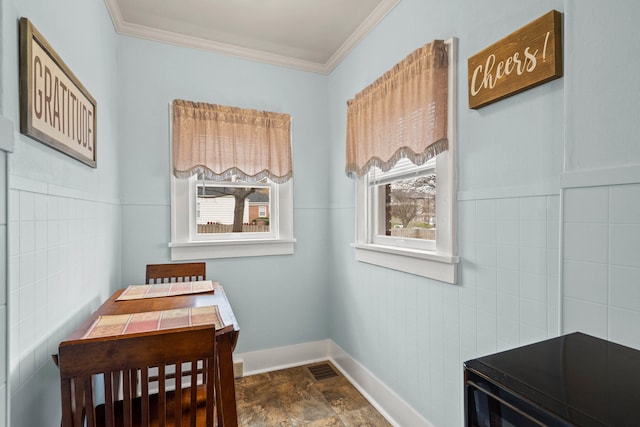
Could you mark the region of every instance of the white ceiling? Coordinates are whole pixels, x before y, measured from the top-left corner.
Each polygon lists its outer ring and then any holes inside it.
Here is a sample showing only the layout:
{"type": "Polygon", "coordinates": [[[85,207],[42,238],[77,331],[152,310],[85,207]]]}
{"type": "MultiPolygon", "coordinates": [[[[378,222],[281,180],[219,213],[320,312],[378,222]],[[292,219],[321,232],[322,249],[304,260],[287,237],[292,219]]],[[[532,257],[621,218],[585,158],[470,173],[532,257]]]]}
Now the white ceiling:
{"type": "Polygon", "coordinates": [[[104,0],[118,33],[132,36],[201,49],[294,68],[326,74],[330,72],[352,49],[400,0],[104,0]]]}

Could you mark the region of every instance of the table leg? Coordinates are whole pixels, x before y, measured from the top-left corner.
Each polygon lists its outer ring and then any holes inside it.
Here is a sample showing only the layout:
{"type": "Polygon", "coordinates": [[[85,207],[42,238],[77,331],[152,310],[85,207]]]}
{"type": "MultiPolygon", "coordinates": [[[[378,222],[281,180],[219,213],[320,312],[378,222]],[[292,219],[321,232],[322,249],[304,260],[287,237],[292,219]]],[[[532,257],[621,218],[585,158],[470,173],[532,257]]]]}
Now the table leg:
{"type": "Polygon", "coordinates": [[[233,333],[227,333],[217,336],[216,343],[217,354],[219,375],[216,390],[217,395],[216,400],[218,405],[217,411],[218,425],[226,427],[237,427],[238,423],[236,403],[235,386],[235,381],[233,367],[232,347],[233,333]]]}

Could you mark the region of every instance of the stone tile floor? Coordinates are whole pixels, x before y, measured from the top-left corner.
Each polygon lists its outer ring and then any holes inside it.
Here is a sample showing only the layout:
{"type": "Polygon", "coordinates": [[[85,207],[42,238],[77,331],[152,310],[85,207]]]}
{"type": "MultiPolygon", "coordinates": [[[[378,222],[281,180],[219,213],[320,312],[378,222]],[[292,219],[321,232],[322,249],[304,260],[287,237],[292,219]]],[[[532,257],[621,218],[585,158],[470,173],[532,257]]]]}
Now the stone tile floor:
{"type": "Polygon", "coordinates": [[[391,426],[343,375],[317,381],[306,366],[292,368],[244,377],[236,380],[236,390],[239,425],[243,427],[280,427],[297,426],[320,427],[384,427],[391,426]]]}

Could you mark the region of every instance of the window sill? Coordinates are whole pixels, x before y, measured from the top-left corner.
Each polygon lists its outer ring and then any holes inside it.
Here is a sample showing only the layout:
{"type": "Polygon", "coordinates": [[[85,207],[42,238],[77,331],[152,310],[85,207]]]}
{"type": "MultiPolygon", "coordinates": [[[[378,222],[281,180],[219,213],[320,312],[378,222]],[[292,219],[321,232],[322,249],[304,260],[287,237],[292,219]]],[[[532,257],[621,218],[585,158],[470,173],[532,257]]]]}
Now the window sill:
{"type": "Polygon", "coordinates": [[[459,257],[418,250],[380,245],[355,243],[354,246],[356,254],[356,260],[363,262],[380,266],[441,281],[448,283],[455,284],[457,279],[457,264],[459,261],[459,257]]]}
{"type": "Polygon", "coordinates": [[[294,247],[295,239],[248,239],[246,240],[212,241],[174,242],[170,242],[169,246],[171,250],[171,259],[175,261],[182,260],[226,258],[280,255],[289,255],[294,253],[294,247]]]}

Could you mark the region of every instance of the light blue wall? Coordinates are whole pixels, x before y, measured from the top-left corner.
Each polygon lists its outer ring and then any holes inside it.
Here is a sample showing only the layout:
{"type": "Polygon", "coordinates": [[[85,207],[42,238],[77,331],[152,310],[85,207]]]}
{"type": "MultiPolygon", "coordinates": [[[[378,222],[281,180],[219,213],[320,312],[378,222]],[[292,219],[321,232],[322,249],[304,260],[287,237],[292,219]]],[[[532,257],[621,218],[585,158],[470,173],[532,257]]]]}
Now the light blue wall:
{"type": "Polygon", "coordinates": [[[243,352],[328,338],[326,310],[328,300],[326,280],[328,267],[327,261],[330,235],[327,231],[328,178],[325,172],[330,149],[327,127],[328,118],[326,80],[325,76],[199,51],[130,38],[123,36],[120,40],[121,85],[120,136],[122,147],[120,154],[121,196],[123,203],[123,283],[143,283],[145,264],[168,262],[170,258],[168,243],[170,239],[169,132],[169,103],[176,98],[291,114],[293,124],[294,216],[295,253],[291,256],[283,256],[212,260],[207,262],[207,276],[221,282],[231,301],[242,330],[237,350],[243,352]]]}
{"type": "Polygon", "coordinates": [[[8,289],[6,277],[7,265],[7,227],[6,207],[7,197],[6,174],[6,161],[7,155],[5,151],[0,151],[0,248],[0,285],[0,415],[0,426],[5,427],[8,421],[7,413],[8,379],[7,381],[8,361],[8,312],[7,291],[8,289]]]}
{"type": "Polygon", "coordinates": [[[9,163],[9,173],[20,176],[110,198],[118,198],[117,153],[117,109],[116,91],[112,89],[117,86],[117,64],[116,39],[111,22],[104,5],[100,2],[83,2],[76,0],[65,0],[53,2],[42,0],[3,0],[3,17],[2,82],[3,88],[2,107],[3,115],[15,123],[17,142],[9,163]],[[98,169],[92,169],[28,137],[19,134],[18,57],[18,39],[17,22],[20,17],[28,17],[31,21],[97,101],[98,105],[98,145],[97,149],[98,169]]]}
{"type": "Polygon", "coordinates": [[[458,426],[462,424],[462,362],[470,358],[546,338],[558,333],[559,177],[562,170],[564,127],[563,79],[558,80],[476,111],[468,109],[466,58],[552,9],[563,11],[564,1],[486,2],[403,0],[328,78],[332,144],[331,181],[331,225],[334,230],[332,285],[332,338],[436,426],[458,426]],[[354,186],[343,174],[345,142],[346,101],[415,49],[432,40],[458,38],[457,96],[458,206],[459,284],[455,286],[356,262],[351,244],[354,234],[354,186]]]}
{"type": "Polygon", "coordinates": [[[596,0],[457,1],[403,0],[329,76],[325,76],[116,35],[102,2],[27,0],[2,0],[1,113],[15,123],[15,152],[9,155],[9,278],[8,301],[10,407],[12,426],[57,426],[59,409],[57,373],[48,358],[64,335],[116,286],[143,281],[145,263],[168,261],[170,229],[168,103],[179,98],[290,113],[293,118],[295,255],[207,261],[209,275],[223,282],[242,328],[238,350],[243,352],[331,338],[436,426],[462,425],[462,361],[577,329],[640,349],[636,326],[640,320],[640,192],[640,164],[638,83],[631,71],[639,64],[633,54],[640,46],[640,33],[636,28],[640,7],[629,1],[614,8],[596,0]],[[458,206],[459,284],[454,286],[356,262],[351,244],[354,237],[354,183],[344,176],[346,101],[412,51],[435,38],[458,38],[458,206]],[[18,133],[17,60],[17,17],[28,16],[98,101],[98,169],[93,170],[18,133]],[[565,77],[476,111],[466,108],[466,58],[552,9],[564,12],[565,77]],[[35,400],[44,406],[41,412],[28,411],[35,400]]]}
{"type": "MultiPolygon", "coordinates": [[[[10,426],[59,426],[60,412],[59,378],[50,356],[57,351],[58,342],[63,339],[120,284],[120,218],[117,122],[118,103],[116,90],[118,83],[116,38],[110,18],[103,3],[78,0],[2,0],[1,80],[1,114],[14,123],[14,152],[7,156],[9,194],[8,201],[8,370],[10,426]],[[29,19],[97,101],[97,169],[93,169],[34,140],[19,133],[18,60],[18,19],[23,16],[29,19]]],[[[4,425],[5,412],[2,411],[0,424],[4,425]]]]}
{"type": "Polygon", "coordinates": [[[566,36],[567,58],[570,74],[566,80],[566,96],[567,100],[566,171],[570,172],[621,167],[640,164],[640,143],[638,139],[640,130],[638,94],[640,90],[640,82],[633,68],[638,63],[634,53],[640,46],[640,35],[636,23],[640,13],[640,4],[632,1],[622,1],[617,8],[595,0],[567,2],[566,26],[569,31],[566,36]]]}
{"type": "Polygon", "coordinates": [[[640,130],[639,124],[640,106],[638,99],[640,83],[631,68],[638,65],[638,59],[631,53],[640,50],[640,32],[636,24],[640,14],[640,4],[625,1],[622,7],[610,8],[595,0],[568,3],[566,24],[568,31],[566,40],[569,72],[566,78],[566,120],[565,171],[561,177],[564,216],[563,221],[563,332],[569,332],[577,330],[640,349],[640,337],[637,326],[640,322],[640,130]]]}
{"type": "Polygon", "coordinates": [[[637,89],[639,84],[632,71],[638,61],[632,54],[640,46],[640,33],[634,23],[640,16],[640,8],[630,1],[613,8],[596,1],[448,2],[404,0],[329,77],[329,98],[332,147],[331,160],[331,227],[335,230],[332,254],[332,338],[420,412],[434,426],[460,426],[462,418],[462,362],[470,358],[578,330],[640,349],[636,326],[640,320],[640,200],[639,196],[640,168],[637,89]],[[355,262],[352,248],[354,204],[353,185],[343,175],[346,101],[413,50],[433,38],[458,38],[458,204],[459,284],[454,286],[355,262]],[[564,13],[565,51],[565,77],[475,111],[467,108],[467,58],[553,8],[564,13]]]}

